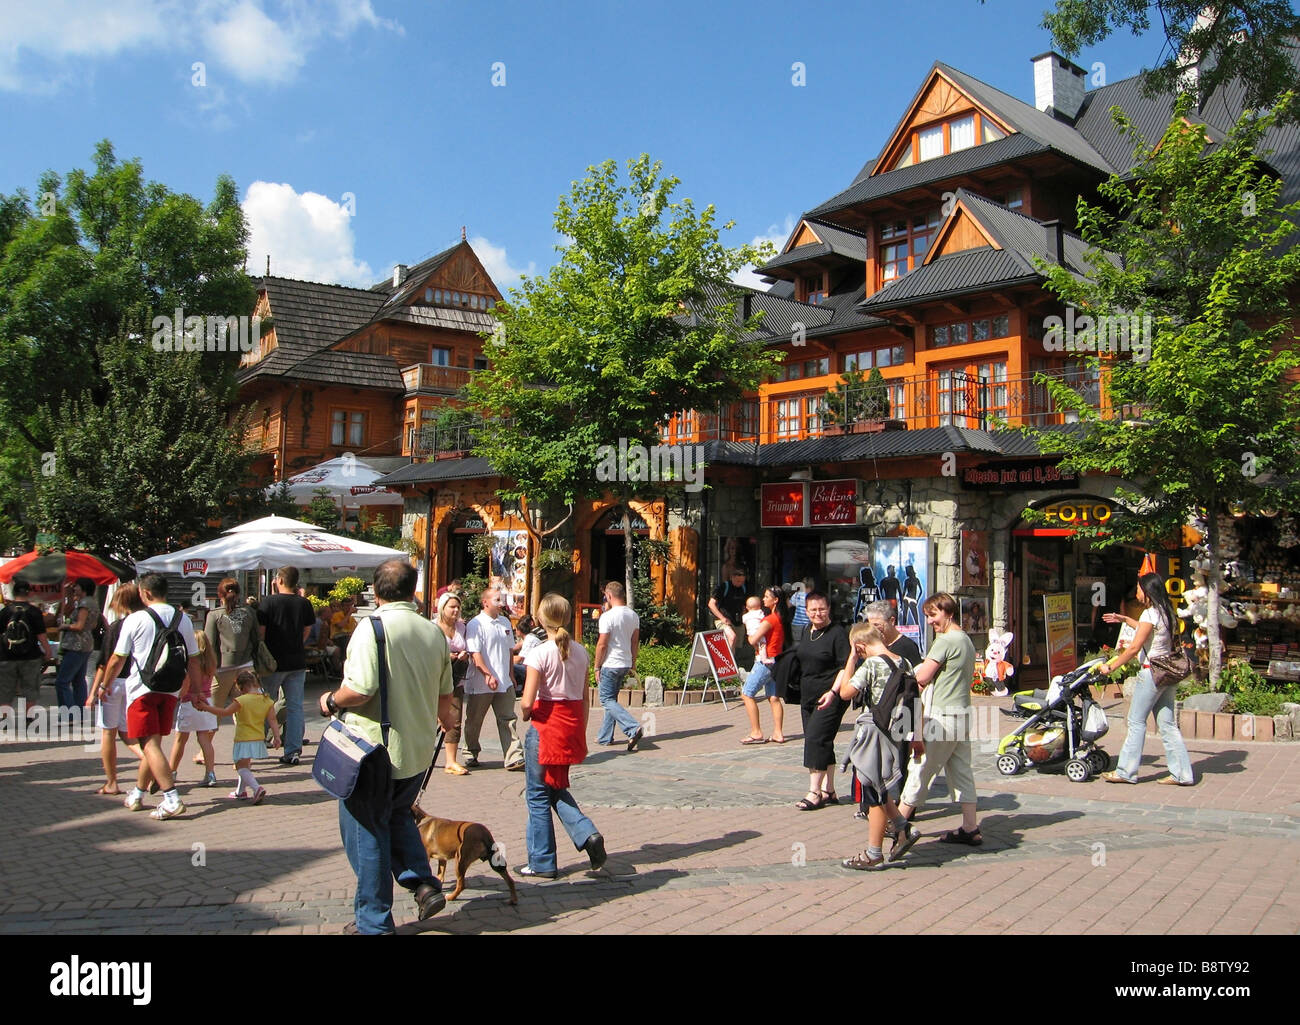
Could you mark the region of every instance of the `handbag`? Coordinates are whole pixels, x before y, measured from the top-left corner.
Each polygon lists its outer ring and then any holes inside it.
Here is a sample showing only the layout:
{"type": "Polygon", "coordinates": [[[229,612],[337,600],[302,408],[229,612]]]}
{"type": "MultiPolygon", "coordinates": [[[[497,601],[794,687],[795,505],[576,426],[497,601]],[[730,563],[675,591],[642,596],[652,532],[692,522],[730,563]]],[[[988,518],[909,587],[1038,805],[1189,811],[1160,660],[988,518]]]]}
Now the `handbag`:
{"type": "Polygon", "coordinates": [[[376,636],[381,717],[382,745],[373,744],[361,733],[337,717],[333,718],[323,733],[313,760],[312,778],[331,795],[341,800],[346,800],[351,797],[367,763],[378,757],[386,758],[390,726],[387,690],[388,679],[385,640],[382,624],[378,615],[369,617],[376,636]]]}
{"type": "Polygon", "coordinates": [[[260,676],[270,675],[276,672],[278,664],[264,641],[259,641],[254,660],[254,666],[256,673],[260,676]]]}
{"type": "Polygon", "coordinates": [[[1148,659],[1153,682],[1157,688],[1177,684],[1190,675],[1193,668],[1191,660],[1181,645],[1175,652],[1168,655],[1156,656],[1148,659]]]}

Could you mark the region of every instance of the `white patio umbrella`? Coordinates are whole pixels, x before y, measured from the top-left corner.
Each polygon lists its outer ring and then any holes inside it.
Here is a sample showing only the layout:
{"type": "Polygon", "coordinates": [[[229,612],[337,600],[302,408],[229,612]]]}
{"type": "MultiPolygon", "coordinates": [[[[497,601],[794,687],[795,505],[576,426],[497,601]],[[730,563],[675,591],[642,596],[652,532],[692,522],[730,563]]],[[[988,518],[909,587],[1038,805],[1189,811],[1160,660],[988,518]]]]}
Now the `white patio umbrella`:
{"type": "Polygon", "coordinates": [[[224,536],[187,549],[142,560],[136,566],[138,573],[157,572],[177,573],[184,577],[197,577],[240,570],[262,570],[291,565],[303,569],[353,570],[376,567],[392,558],[410,559],[405,552],[321,531],[311,527],[301,531],[286,529],[249,529],[254,523],[227,532],[224,536]]]}
{"type": "Polygon", "coordinates": [[[224,534],[290,531],[312,533],[319,533],[321,529],[318,525],[299,520],[275,515],[270,515],[223,531],[224,534]]]}
{"type": "MultiPolygon", "coordinates": [[[[401,494],[386,488],[374,486],[374,481],[383,476],[383,472],[352,456],[345,455],[319,464],[284,481],[289,498],[302,505],[309,504],[321,489],[327,490],[334,502],[344,508],[374,505],[402,505],[404,500],[401,494]]],[[[267,487],[268,496],[277,490],[280,484],[267,487]]]]}

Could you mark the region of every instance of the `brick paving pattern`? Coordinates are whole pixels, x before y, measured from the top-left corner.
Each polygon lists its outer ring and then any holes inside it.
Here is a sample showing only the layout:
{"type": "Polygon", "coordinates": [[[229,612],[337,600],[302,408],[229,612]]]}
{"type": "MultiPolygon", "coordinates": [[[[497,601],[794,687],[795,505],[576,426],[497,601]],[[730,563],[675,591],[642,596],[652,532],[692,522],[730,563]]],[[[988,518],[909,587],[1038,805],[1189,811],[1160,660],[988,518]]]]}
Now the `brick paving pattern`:
{"type": "MultiPolygon", "coordinates": [[[[1300,891],[1288,886],[1300,867],[1300,745],[1188,740],[1199,783],[1191,789],[1154,785],[1164,771],[1159,739],[1149,733],[1140,787],[1069,783],[1058,768],[1008,778],[997,775],[989,749],[975,755],[984,846],[978,849],[939,844],[936,835],[961,823],[940,779],[916,823],[927,835],[902,863],[879,873],[849,873],[838,862],[865,846],[865,827],[847,803],[804,814],[792,807],[806,786],[797,709],[789,717],[792,740],[783,746],[739,747],[746,730],[741,709],[708,705],[653,709],[655,733],[637,753],[593,744],[599,714],[591,716],[592,756],[573,775],[573,792],[606,838],[610,862],[597,874],[560,834],[561,877],[554,882],[519,879],[519,906],[508,906],[505,884],[484,864],[472,869],[465,893],[434,919],[416,927],[413,903],[402,893],[394,912],[402,932],[445,933],[893,933],[1282,933],[1300,932],[1300,891]],[[1052,901],[1022,899],[1029,886],[1052,901]]],[[[64,742],[0,744],[0,861],[10,868],[0,880],[0,934],[216,933],[337,933],[352,919],[352,877],[339,843],[336,805],[310,781],[311,745],[299,767],[254,766],[271,795],[261,807],[226,800],[233,772],[219,766],[220,788],[197,788],[201,770],[185,759],[180,790],[190,812],[182,819],[159,823],[93,791],[102,780],[97,748],[64,742]],[[51,874],[13,869],[58,864],[59,889],[45,892],[34,882],[51,874]]],[[[461,779],[436,770],[422,804],[432,815],[485,822],[514,870],[524,863],[523,776],[502,771],[494,731],[484,730],[484,767],[461,779]]],[[[1123,704],[1110,703],[1112,756],[1124,739],[1123,704]]],[[[229,756],[229,726],[217,738],[218,757],[229,756]]],[[[309,714],[309,737],[319,736],[320,719],[309,714]]],[[[851,728],[845,723],[836,752],[842,755],[851,728]]]]}

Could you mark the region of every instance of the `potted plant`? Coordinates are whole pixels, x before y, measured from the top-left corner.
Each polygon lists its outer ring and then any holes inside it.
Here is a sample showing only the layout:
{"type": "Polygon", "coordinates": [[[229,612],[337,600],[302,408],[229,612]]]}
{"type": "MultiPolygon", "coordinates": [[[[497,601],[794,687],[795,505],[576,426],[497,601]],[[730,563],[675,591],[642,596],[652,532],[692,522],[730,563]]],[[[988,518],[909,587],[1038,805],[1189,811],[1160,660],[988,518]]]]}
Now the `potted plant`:
{"type": "Polygon", "coordinates": [[[869,375],[862,371],[846,371],[835,385],[828,390],[822,404],[822,414],[826,435],[833,436],[845,433],[868,433],[883,430],[890,411],[888,387],[878,369],[873,368],[869,375]]]}

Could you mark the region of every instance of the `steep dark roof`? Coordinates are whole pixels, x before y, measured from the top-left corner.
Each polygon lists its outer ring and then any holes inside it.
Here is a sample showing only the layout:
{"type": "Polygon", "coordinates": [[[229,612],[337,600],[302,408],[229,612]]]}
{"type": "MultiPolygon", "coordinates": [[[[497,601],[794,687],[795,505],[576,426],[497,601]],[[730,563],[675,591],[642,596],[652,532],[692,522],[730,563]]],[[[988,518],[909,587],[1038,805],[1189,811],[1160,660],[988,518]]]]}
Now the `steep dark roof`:
{"type": "Polygon", "coordinates": [[[395,359],[387,355],[334,350],[318,351],[289,369],[286,374],[297,379],[387,390],[400,393],[406,389],[395,359]]]}
{"type": "Polygon", "coordinates": [[[382,304],[382,298],[369,290],[276,277],[262,278],[261,287],[267,291],[277,344],[265,358],[241,373],[241,381],[267,375],[283,374],[306,358],[362,327],[371,320],[382,304]]]}
{"type": "Polygon", "coordinates": [[[413,463],[377,479],[375,483],[383,486],[396,488],[426,484],[442,481],[499,476],[486,460],[475,456],[456,459],[437,460],[420,463],[413,463]]]}
{"type": "Polygon", "coordinates": [[[406,276],[401,284],[395,288],[392,283],[392,276],[371,286],[370,291],[382,293],[386,297],[386,301],[399,304],[416,292],[422,286],[427,276],[443,264],[462,243],[459,243],[409,268],[406,276]]]}
{"type": "Polygon", "coordinates": [[[918,458],[949,452],[974,452],[995,456],[1003,454],[990,432],[949,426],[914,430],[892,431],[767,444],[762,446],[714,442],[705,446],[705,462],[764,467],[822,464],[877,459],[908,457],[918,458]]]}
{"type": "Polygon", "coordinates": [[[973,99],[1006,121],[1018,131],[1057,151],[1108,175],[1117,169],[1084,137],[1070,125],[961,71],[941,62],[936,62],[935,66],[948,76],[973,99]]]}
{"type": "Polygon", "coordinates": [[[1039,276],[1023,257],[1011,250],[982,247],[937,258],[891,283],[860,304],[862,310],[889,310],[941,297],[947,297],[985,290],[993,286],[1038,280],[1039,276]]]}
{"type": "Polygon", "coordinates": [[[852,262],[861,263],[865,261],[867,253],[866,237],[861,233],[820,221],[806,218],[800,223],[807,223],[821,241],[817,243],[798,247],[776,257],[757,271],[761,274],[771,268],[789,266],[828,256],[836,256],[852,262]]]}
{"type": "Polygon", "coordinates": [[[808,212],[808,217],[821,217],[878,198],[916,187],[958,177],[978,170],[1016,161],[1028,156],[1049,151],[1050,147],[1025,134],[1014,134],[994,142],[980,145],[860,180],[845,190],[808,212]]]}

